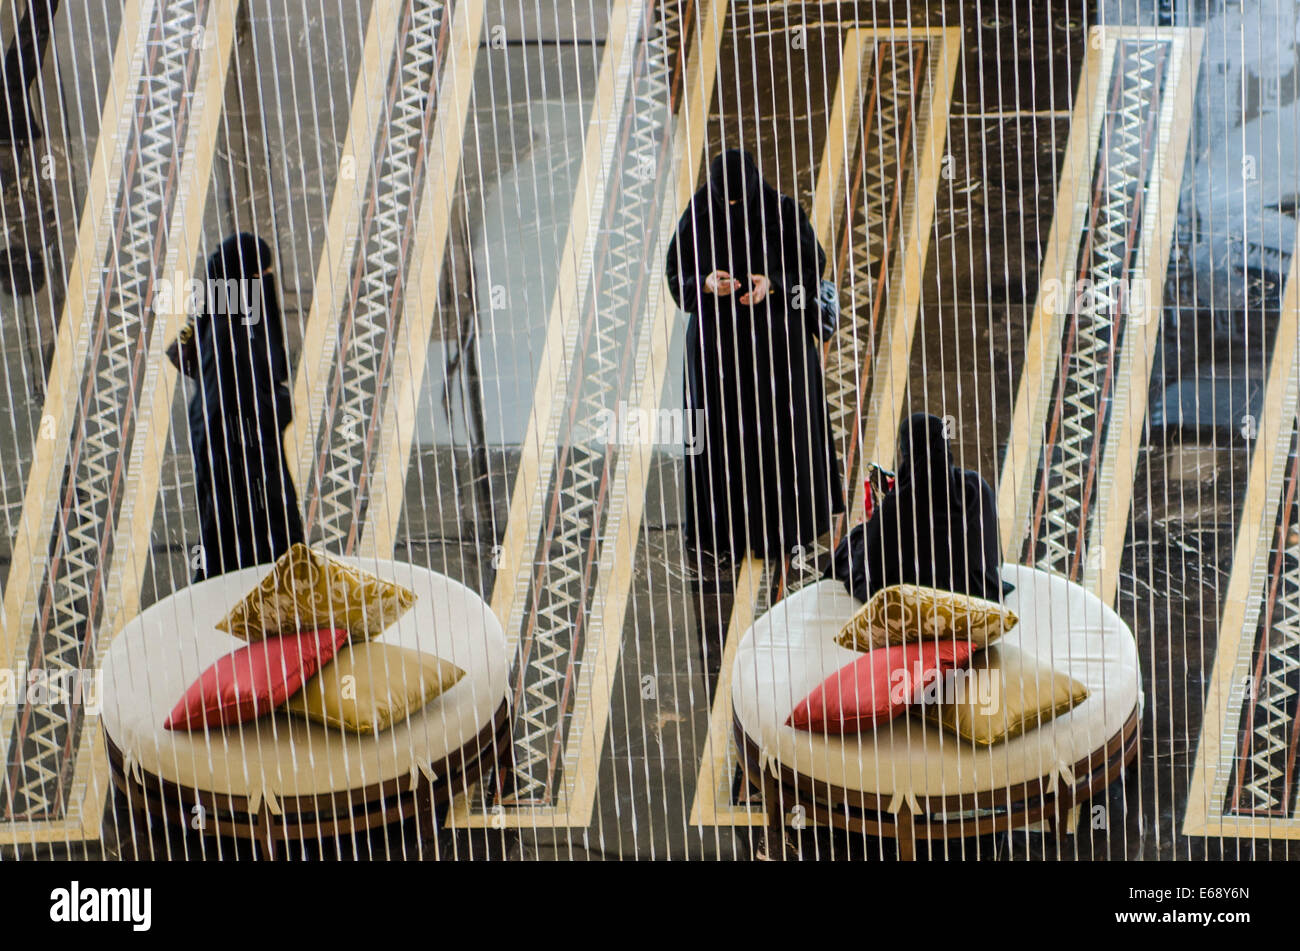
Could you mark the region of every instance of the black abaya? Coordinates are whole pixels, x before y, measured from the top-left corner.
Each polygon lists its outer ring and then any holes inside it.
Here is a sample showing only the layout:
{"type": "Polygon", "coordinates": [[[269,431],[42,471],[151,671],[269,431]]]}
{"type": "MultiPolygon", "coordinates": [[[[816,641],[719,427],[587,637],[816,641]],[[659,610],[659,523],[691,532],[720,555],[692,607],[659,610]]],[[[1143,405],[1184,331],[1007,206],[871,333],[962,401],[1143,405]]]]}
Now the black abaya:
{"type": "Polygon", "coordinates": [[[865,602],[878,590],[897,584],[910,583],[994,600],[1014,589],[1000,578],[1001,555],[995,497],[992,488],[977,472],[953,468],[941,418],[917,413],[904,422],[898,436],[898,469],[894,490],[886,496],[871,519],[848,532],[837,547],[828,576],[841,580],[855,597],[865,602]]]}
{"type": "Polygon", "coordinates": [[[703,432],[692,431],[687,454],[687,536],[692,547],[739,557],[747,551],[770,557],[807,544],[830,529],[832,514],[844,511],[842,477],[831,437],[818,347],[819,317],[816,300],[825,258],[808,220],[795,201],[767,186],[749,154],[732,149],[713,160],[708,184],[697,193],[682,216],[665,265],[669,289],[679,306],[689,313],[686,353],[686,409],[692,424],[701,416],[703,432]],[[720,269],[743,283],[734,293],[714,295],[705,290],[706,277],[720,269]],[[770,294],[761,303],[741,303],[755,273],[771,280],[770,294]]]}
{"type": "Polygon", "coordinates": [[[206,295],[194,328],[200,370],[199,387],[189,406],[190,435],[194,458],[203,550],[196,580],[244,567],[273,562],[295,543],[305,541],[297,497],[283,453],[283,433],[291,418],[288,362],[278,301],[268,270],[272,262],[270,247],[249,234],[229,237],[208,260],[206,295]]]}

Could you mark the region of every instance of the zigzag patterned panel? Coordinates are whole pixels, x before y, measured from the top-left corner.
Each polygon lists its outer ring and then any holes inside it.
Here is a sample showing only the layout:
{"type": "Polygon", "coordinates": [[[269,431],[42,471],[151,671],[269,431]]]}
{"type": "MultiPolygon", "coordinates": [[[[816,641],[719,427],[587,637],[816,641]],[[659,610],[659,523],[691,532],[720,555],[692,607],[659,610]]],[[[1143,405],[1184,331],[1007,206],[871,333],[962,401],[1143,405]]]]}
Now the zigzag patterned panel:
{"type": "Polygon", "coordinates": [[[646,304],[645,248],[654,244],[654,231],[670,179],[657,171],[667,166],[672,115],[663,105],[673,101],[673,76],[680,43],[680,4],[661,4],[641,28],[629,102],[624,115],[611,192],[597,245],[594,284],[580,332],[579,352],[588,355],[571,370],[568,405],[550,489],[547,520],[536,555],[516,668],[516,790],[496,806],[554,806],[585,711],[575,705],[584,631],[591,615],[599,540],[610,532],[608,487],[619,462],[619,446],[593,444],[590,439],[630,396],[636,379],[633,346],[652,314],[646,304]]]}
{"type": "Polygon", "coordinates": [[[1088,288],[1077,294],[1068,288],[1069,310],[1044,441],[1025,561],[1079,580],[1086,566],[1088,530],[1097,497],[1100,454],[1110,420],[1111,395],[1126,323],[1122,318],[1141,233],[1140,225],[1149,178],[1155,168],[1154,148],[1171,40],[1122,40],[1117,51],[1094,175],[1089,216],[1082,232],[1076,275],[1088,288]]]}
{"type": "MultiPolygon", "coordinates": [[[[125,483],[125,472],[145,370],[143,356],[153,323],[153,295],[167,241],[167,227],[179,187],[180,167],[203,45],[193,41],[206,20],[209,0],[175,0],[158,6],[143,55],[148,65],[136,90],[120,206],[114,210],[110,250],[100,274],[86,373],[77,394],[71,441],[61,476],[58,510],[43,575],[31,591],[34,622],[23,660],[27,668],[70,673],[93,668],[97,626],[105,620],[105,586],[125,483]]],[[[66,705],[24,705],[11,728],[0,788],[0,817],[7,821],[51,820],[61,817],[84,711],[79,701],[66,705]]]]}
{"type": "Polygon", "coordinates": [[[304,499],[309,537],[321,537],[328,548],[351,554],[364,519],[383,400],[393,359],[392,347],[406,300],[404,283],[416,223],[430,135],[436,109],[436,89],[447,36],[448,5],[439,0],[411,0],[402,12],[396,61],[390,73],[386,105],[375,150],[376,162],[360,217],[363,222],[337,330],[337,352],[320,427],[321,438],[304,499]]]}
{"type": "Polygon", "coordinates": [[[1222,814],[1256,818],[1297,819],[1297,733],[1300,698],[1300,521],[1297,517],[1297,490],[1300,486],[1300,459],[1294,439],[1268,556],[1269,570],[1261,596],[1263,603],[1253,640],[1254,648],[1250,672],[1243,680],[1240,702],[1236,709],[1238,719],[1237,746],[1222,814]]]}

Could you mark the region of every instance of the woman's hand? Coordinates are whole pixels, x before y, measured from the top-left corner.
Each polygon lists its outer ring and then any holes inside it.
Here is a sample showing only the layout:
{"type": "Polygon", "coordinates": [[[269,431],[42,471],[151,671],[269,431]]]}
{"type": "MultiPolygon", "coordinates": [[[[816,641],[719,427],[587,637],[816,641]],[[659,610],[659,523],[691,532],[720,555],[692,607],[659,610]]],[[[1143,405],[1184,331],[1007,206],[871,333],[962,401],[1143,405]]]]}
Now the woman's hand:
{"type": "Polygon", "coordinates": [[[752,284],[751,290],[740,297],[739,302],[743,305],[760,304],[768,295],[771,288],[771,280],[763,274],[749,274],[752,284]]]}
{"type": "Polygon", "coordinates": [[[705,291],[711,294],[722,296],[730,295],[741,288],[741,282],[732,277],[728,272],[721,270],[715,270],[706,277],[704,284],[705,291]]]}
{"type": "Polygon", "coordinates": [[[167,348],[165,354],[174,367],[184,375],[196,378],[199,374],[198,358],[194,327],[192,323],[186,323],[181,329],[177,336],[167,348]]]}

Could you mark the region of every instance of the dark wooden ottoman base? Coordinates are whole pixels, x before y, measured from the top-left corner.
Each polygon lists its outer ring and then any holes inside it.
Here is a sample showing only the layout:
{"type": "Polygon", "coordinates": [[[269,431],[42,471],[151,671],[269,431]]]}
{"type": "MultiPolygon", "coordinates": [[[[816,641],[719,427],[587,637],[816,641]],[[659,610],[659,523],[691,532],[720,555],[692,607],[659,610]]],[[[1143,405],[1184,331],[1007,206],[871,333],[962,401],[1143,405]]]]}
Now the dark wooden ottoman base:
{"type": "Polygon", "coordinates": [[[1059,835],[1062,816],[1115,781],[1138,754],[1140,743],[1139,719],[1136,706],[1123,727],[1101,748],[1073,765],[1074,785],[1052,788],[1050,776],[994,790],[956,796],[916,798],[921,810],[914,813],[905,803],[896,815],[887,809],[892,798],[843,788],[806,777],[785,766],[770,762],[762,769],[760,750],[733,717],[734,734],[747,782],[762,793],[768,821],[767,852],[769,858],[785,857],[787,815],[800,806],[808,820],[849,831],[897,840],[900,859],[914,860],[917,840],[963,839],[1018,828],[1046,820],[1059,835]]]}
{"type": "Polygon", "coordinates": [[[192,829],[197,816],[201,816],[200,833],[211,838],[230,837],[252,841],[267,858],[275,858],[277,843],[332,838],[414,820],[429,830],[435,829],[435,813],[456,795],[478,782],[488,767],[495,765],[504,780],[511,774],[513,763],[512,725],[507,704],[504,700],[492,719],[477,736],[445,758],[431,765],[432,781],[421,774],[413,784],[409,776],[356,789],[302,797],[284,797],[278,801],[279,813],[274,815],[264,802],[253,811],[247,797],[212,793],[177,784],[143,770],[125,771],[123,753],[105,733],[105,741],[114,784],[126,795],[133,812],[144,820],[131,831],[137,851],[147,838],[150,820],[160,816],[175,826],[192,829]]]}

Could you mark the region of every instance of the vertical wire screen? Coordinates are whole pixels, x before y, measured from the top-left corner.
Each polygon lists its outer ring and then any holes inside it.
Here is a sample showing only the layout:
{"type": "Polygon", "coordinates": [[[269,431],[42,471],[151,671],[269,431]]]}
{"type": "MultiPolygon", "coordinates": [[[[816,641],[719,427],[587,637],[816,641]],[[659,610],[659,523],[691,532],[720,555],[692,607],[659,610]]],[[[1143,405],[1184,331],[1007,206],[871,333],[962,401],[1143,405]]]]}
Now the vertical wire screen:
{"type": "Polygon", "coordinates": [[[232,858],[996,860],[1291,858],[1300,834],[1300,500],[1300,279],[1294,266],[1300,181],[1300,12],[1285,0],[743,2],[739,0],[0,0],[0,356],[0,858],[232,858]]]}

